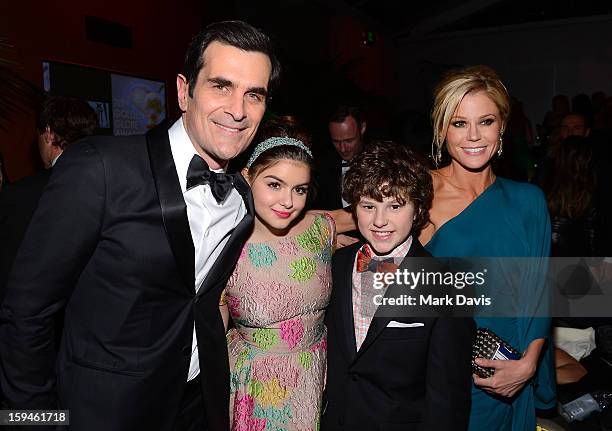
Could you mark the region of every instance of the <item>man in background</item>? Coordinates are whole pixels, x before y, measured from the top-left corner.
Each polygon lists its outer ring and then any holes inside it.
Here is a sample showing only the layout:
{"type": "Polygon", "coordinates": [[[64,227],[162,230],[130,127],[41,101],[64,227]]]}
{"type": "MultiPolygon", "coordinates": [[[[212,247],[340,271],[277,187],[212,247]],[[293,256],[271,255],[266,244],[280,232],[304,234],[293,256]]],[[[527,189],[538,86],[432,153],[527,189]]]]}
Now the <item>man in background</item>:
{"type": "MultiPolygon", "coordinates": [[[[91,107],[85,102],[79,99],[68,97],[50,97],[42,103],[37,119],[38,139],[38,146],[45,169],[12,184],[6,184],[3,189],[0,185],[0,306],[4,299],[7,280],[18,250],[51,172],[51,168],[66,148],[76,140],[92,134],[97,126],[97,116],[91,107]]],[[[61,328],[63,316],[59,313],[56,320],[57,328],[61,328]]],[[[2,390],[0,386],[0,404],[2,401],[2,390]]],[[[59,334],[55,341],[59,341],[59,334]]],[[[61,330],[56,333],[61,334],[61,330]]]]}
{"type": "Polygon", "coordinates": [[[318,193],[313,208],[328,210],[334,210],[347,207],[348,203],[342,199],[342,179],[348,171],[348,163],[363,150],[365,143],[364,137],[367,126],[359,107],[352,104],[338,104],[332,109],[328,118],[328,128],[331,141],[336,151],[330,151],[327,157],[320,157],[317,178],[318,193]]]}
{"type": "Polygon", "coordinates": [[[569,136],[576,136],[585,137],[589,135],[590,129],[587,124],[587,120],[585,116],[581,114],[577,113],[570,113],[563,117],[560,127],[559,134],[559,141],[561,142],[569,136]]]}
{"type": "Polygon", "coordinates": [[[53,166],[67,147],[76,141],[92,134],[97,126],[97,116],[91,107],[84,101],[72,97],[58,96],[47,98],[42,104],[37,118],[38,146],[41,158],[45,169],[12,184],[6,186],[0,195],[0,242],[2,246],[0,250],[0,305],[4,296],[4,287],[7,281],[9,271],[11,267],[26,230],[38,203],[43,190],[48,181],[53,166]]]}

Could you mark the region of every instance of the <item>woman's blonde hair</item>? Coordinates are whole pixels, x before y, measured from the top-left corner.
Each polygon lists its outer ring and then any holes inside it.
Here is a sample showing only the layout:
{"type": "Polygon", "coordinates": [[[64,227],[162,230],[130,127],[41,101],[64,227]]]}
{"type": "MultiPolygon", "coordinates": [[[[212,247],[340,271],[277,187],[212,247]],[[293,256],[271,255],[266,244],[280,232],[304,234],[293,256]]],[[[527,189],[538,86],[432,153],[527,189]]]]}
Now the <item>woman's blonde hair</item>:
{"type": "Polygon", "coordinates": [[[431,115],[433,129],[432,156],[436,166],[440,161],[440,156],[451,120],[458,106],[467,93],[479,91],[484,91],[495,104],[499,110],[501,122],[501,131],[502,135],[510,113],[510,99],[507,90],[496,71],[487,66],[478,65],[449,72],[436,87],[434,93],[434,102],[431,115]]]}

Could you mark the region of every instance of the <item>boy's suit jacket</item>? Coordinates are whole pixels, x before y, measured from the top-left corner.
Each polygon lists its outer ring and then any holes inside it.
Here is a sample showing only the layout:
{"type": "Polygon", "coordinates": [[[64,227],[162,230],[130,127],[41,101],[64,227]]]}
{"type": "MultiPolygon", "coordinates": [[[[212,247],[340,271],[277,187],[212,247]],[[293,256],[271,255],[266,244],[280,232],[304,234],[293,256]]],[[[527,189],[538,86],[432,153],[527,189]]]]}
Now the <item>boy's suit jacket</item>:
{"type": "MultiPolygon", "coordinates": [[[[462,430],[467,428],[470,405],[471,375],[471,346],[475,322],[470,318],[435,317],[405,317],[389,318],[374,316],[366,337],[360,349],[356,351],[352,306],[352,275],[356,254],[363,242],[338,250],[333,259],[333,293],[326,317],[328,332],[328,370],[325,397],[327,403],[322,420],[322,430],[380,431],[441,430],[462,430]],[[424,324],[417,327],[388,327],[390,321],[424,324]]],[[[410,250],[399,268],[410,270],[411,257],[432,257],[414,238],[410,250]]],[[[397,286],[391,285],[387,290],[387,297],[397,286]]]]}

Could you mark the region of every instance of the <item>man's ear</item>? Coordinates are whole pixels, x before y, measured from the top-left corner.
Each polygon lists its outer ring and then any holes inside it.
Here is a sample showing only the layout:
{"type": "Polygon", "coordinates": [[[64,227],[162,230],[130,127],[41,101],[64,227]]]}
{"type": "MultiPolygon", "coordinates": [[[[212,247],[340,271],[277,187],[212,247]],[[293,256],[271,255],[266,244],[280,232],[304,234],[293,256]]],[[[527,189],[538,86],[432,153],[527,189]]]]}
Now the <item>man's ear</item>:
{"type": "Polygon", "coordinates": [[[44,141],[46,145],[53,145],[56,139],[56,135],[55,134],[50,128],[50,126],[46,126],[44,131],[43,134],[44,141]]]}
{"type": "Polygon", "coordinates": [[[586,131],[584,136],[587,137],[590,135],[591,130],[590,128],[586,128],[586,131]]]}
{"type": "Polygon", "coordinates": [[[248,169],[249,168],[245,167],[241,170],[242,177],[243,176],[249,185],[251,185],[251,180],[249,174],[248,169]]]}
{"type": "Polygon", "coordinates": [[[186,112],[188,107],[189,101],[189,85],[185,76],[181,74],[178,74],[176,80],[178,100],[178,104],[182,112],[186,112]]]}
{"type": "Polygon", "coordinates": [[[365,134],[367,126],[366,121],[362,121],[361,126],[361,135],[363,136],[365,134]]]}

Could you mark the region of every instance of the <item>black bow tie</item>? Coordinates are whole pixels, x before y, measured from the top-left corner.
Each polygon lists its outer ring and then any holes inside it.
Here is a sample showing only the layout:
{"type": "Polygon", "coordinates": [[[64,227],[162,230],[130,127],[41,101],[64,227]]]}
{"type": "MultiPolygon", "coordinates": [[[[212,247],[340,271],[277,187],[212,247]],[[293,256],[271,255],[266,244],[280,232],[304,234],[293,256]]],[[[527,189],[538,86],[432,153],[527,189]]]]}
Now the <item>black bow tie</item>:
{"type": "Polygon", "coordinates": [[[198,155],[194,155],[190,163],[187,174],[187,190],[195,186],[208,183],[212,193],[217,203],[223,202],[229,193],[233,186],[233,175],[222,173],[217,173],[210,170],[206,162],[198,155]]]}

